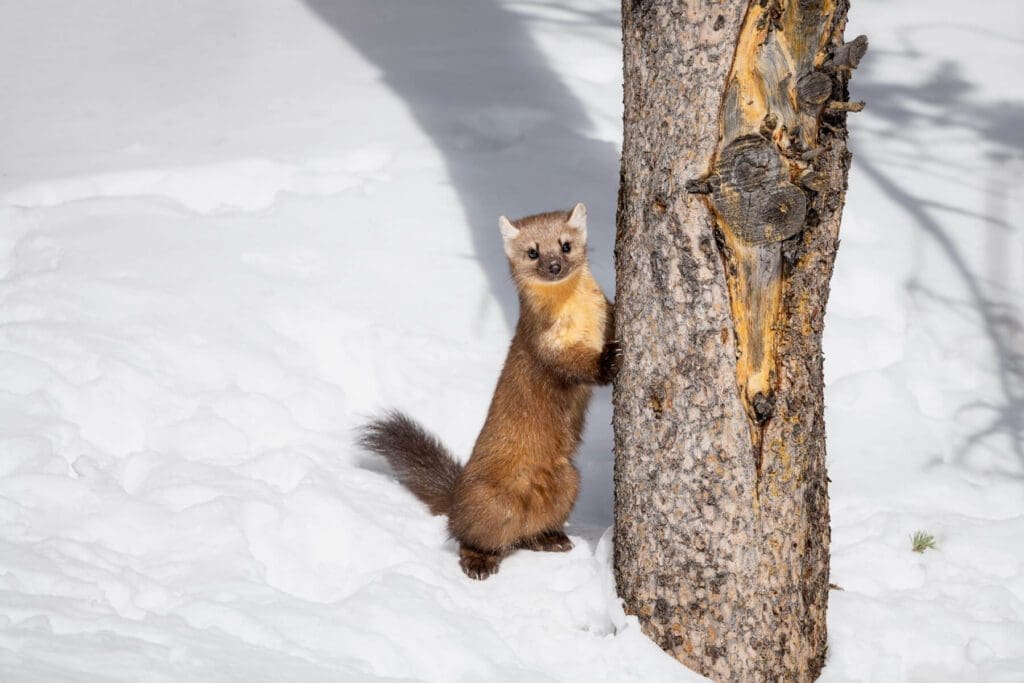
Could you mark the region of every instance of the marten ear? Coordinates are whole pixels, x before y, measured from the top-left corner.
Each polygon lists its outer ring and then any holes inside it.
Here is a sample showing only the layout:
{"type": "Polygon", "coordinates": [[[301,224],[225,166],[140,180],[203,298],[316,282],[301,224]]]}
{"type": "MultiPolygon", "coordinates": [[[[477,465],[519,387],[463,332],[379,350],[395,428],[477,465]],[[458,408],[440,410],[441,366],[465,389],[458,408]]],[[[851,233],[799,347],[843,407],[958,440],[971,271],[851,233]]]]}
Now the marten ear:
{"type": "Polygon", "coordinates": [[[567,224],[578,231],[583,241],[586,242],[587,232],[587,220],[586,208],[583,203],[577,203],[570,214],[567,224]]]}
{"type": "Polygon", "coordinates": [[[515,227],[509,219],[504,216],[499,216],[499,226],[503,239],[506,243],[514,239],[518,236],[520,231],[515,227]]]}

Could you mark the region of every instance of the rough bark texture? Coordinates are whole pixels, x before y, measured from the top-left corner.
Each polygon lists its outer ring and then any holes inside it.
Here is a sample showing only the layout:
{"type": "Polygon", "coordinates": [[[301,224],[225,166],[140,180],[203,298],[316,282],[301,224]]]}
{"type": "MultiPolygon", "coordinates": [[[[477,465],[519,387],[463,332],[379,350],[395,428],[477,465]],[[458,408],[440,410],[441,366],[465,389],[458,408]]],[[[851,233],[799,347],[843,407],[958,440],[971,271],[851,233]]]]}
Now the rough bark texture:
{"type": "Polygon", "coordinates": [[[616,578],[628,611],[638,615],[646,633],[686,665],[717,680],[813,680],[825,658],[829,528],[823,413],[821,333],[849,167],[845,121],[846,81],[866,47],[866,41],[842,42],[848,0],[623,0],[625,101],[623,154],[616,248],[618,333],[626,356],[615,387],[616,578]]]}

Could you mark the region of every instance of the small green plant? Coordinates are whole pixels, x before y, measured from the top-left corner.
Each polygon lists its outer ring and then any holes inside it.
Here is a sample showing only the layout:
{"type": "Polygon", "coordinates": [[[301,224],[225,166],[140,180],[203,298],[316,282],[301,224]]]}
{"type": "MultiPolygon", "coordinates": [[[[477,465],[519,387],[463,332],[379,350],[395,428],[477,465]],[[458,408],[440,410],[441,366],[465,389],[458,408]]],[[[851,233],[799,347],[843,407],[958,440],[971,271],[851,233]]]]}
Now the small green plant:
{"type": "Polygon", "coordinates": [[[912,549],[914,552],[921,553],[928,549],[936,549],[935,540],[934,536],[924,531],[918,530],[912,536],[912,549]]]}

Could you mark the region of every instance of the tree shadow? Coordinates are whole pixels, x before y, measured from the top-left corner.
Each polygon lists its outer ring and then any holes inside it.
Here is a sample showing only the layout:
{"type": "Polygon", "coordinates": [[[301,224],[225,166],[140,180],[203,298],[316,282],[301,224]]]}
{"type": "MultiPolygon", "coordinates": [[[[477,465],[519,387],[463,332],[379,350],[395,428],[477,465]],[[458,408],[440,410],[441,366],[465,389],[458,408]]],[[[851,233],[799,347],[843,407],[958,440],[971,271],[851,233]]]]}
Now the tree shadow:
{"type": "MultiPolygon", "coordinates": [[[[525,19],[491,0],[444,0],[426,3],[403,0],[304,0],[317,16],[380,70],[383,82],[406,103],[413,117],[444,157],[447,171],[472,231],[473,249],[489,279],[490,295],[485,301],[497,300],[510,328],[516,323],[518,304],[497,227],[498,215],[514,217],[573,205],[578,200],[588,204],[591,263],[606,292],[612,292],[613,273],[611,259],[618,174],[618,150],[614,144],[591,136],[592,122],[579,101],[552,68],[526,28],[525,19]]],[[[608,420],[598,419],[589,422],[582,459],[595,452],[602,467],[583,467],[583,498],[579,507],[587,525],[611,523],[611,430],[608,420]]],[[[562,14],[565,23],[611,20],[606,16],[562,14]]],[[[403,197],[387,198],[400,203],[403,197]]]]}
{"type": "MultiPolygon", "coordinates": [[[[863,65],[850,87],[856,98],[866,100],[873,116],[879,117],[886,125],[874,134],[881,139],[901,144],[884,147],[884,152],[876,156],[856,149],[855,166],[870,176],[880,190],[912,219],[917,228],[931,240],[954,271],[966,296],[961,301],[944,295],[918,277],[907,284],[910,295],[943,305],[953,313],[971,315],[987,339],[997,373],[998,400],[964,404],[959,413],[985,412],[984,424],[957,445],[954,455],[958,463],[969,465],[975,452],[996,440],[1005,439],[1020,466],[1024,466],[1024,333],[1013,283],[1002,282],[1009,246],[1020,226],[1008,217],[1004,208],[1007,192],[1021,180],[1013,177],[1024,167],[1024,102],[1014,100],[978,102],[975,85],[965,78],[960,63],[946,59],[933,64],[924,84],[887,83],[870,66],[880,60],[877,51],[863,65]],[[888,169],[906,170],[933,175],[987,193],[986,209],[980,212],[959,204],[956,196],[938,200],[918,195],[901,183],[901,175],[888,169]],[[916,135],[920,128],[943,129],[972,136],[986,152],[984,168],[964,169],[931,142],[916,135]],[[955,227],[966,218],[982,222],[987,231],[987,267],[980,273],[956,238],[955,227]]],[[[913,50],[912,30],[908,30],[904,44],[910,46],[903,52],[882,56],[921,58],[925,53],[913,50]]]]}

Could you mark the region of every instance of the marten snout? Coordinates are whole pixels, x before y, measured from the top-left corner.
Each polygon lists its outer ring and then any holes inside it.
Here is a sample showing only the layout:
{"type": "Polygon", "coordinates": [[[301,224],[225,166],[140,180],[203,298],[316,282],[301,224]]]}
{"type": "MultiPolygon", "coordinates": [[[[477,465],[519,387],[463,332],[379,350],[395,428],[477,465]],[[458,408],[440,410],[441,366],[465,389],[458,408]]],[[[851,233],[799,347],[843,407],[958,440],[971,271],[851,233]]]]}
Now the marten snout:
{"type": "Polygon", "coordinates": [[[558,281],[567,276],[572,268],[572,264],[559,253],[558,255],[546,254],[542,254],[537,261],[535,268],[535,272],[540,279],[551,282],[558,281]]]}

